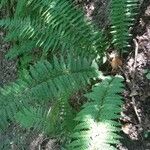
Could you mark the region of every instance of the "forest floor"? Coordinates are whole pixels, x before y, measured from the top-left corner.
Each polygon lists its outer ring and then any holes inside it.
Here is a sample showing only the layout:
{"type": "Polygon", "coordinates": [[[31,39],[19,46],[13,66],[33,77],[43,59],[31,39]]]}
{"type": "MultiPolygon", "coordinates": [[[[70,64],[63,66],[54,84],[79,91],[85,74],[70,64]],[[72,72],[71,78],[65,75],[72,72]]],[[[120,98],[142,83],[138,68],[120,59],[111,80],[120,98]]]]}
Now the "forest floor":
{"type": "MultiPolygon", "coordinates": [[[[123,65],[121,71],[118,73],[125,77],[125,83],[126,87],[123,94],[124,98],[124,105],[121,114],[120,122],[122,123],[122,131],[121,135],[123,138],[118,146],[118,150],[150,150],[150,80],[148,80],[145,73],[148,68],[150,71],[150,2],[147,0],[145,0],[142,4],[134,26],[132,30],[133,35],[133,39],[131,42],[132,47],[130,52],[123,59],[123,65]]],[[[109,0],[102,0],[98,1],[94,0],[87,0],[83,1],[78,0],[79,7],[83,7],[85,11],[86,16],[91,20],[92,20],[101,28],[107,27],[109,20],[107,16],[107,12],[109,8],[109,0]]],[[[11,44],[4,42],[5,32],[0,28],[0,87],[12,81],[17,78],[16,74],[17,70],[16,63],[17,60],[10,61],[6,60],[4,56],[7,52],[11,44]]],[[[40,134],[36,134],[30,135],[27,133],[24,134],[24,131],[20,130],[20,128],[12,125],[5,135],[0,135],[0,146],[2,141],[7,141],[4,139],[10,139],[16,135],[14,134],[20,134],[20,138],[22,138],[22,144],[24,145],[29,144],[31,150],[35,150],[38,149],[38,145],[44,145],[44,137],[40,134]]],[[[47,150],[56,149],[54,148],[49,148],[48,144],[53,145],[52,141],[46,142],[47,150]]],[[[12,141],[12,150],[18,150],[22,148],[16,148],[12,141]]]]}

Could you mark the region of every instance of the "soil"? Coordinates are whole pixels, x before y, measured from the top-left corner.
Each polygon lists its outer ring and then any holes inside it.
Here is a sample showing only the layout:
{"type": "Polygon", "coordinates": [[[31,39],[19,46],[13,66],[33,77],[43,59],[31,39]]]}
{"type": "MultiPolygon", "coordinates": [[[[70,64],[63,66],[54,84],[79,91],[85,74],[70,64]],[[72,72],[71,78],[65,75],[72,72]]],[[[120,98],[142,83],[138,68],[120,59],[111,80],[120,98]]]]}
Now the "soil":
{"type": "MultiPolygon", "coordinates": [[[[131,42],[132,46],[128,55],[124,57],[123,65],[119,73],[125,78],[125,83],[126,87],[123,94],[124,100],[124,104],[122,109],[120,121],[122,124],[122,130],[121,135],[123,138],[118,146],[118,150],[150,150],[150,89],[150,81],[146,77],[146,70],[150,68],[150,4],[149,0],[141,1],[140,11],[135,22],[135,24],[132,30],[133,38],[131,42]]],[[[109,21],[108,14],[110,0],[75,0],[77,4],[84,9],[86,16],[96,24],[100,29],[105,28],[109,25],[109,21]]],[[[52,145],[56,142],[53,140],[48,140],[41,134],[28,134],[28,132],[23,130],[18,126],[13,126],[13,124],[5,135],[0,135],[0,146],[2,141],[6,141],[7,137],[11,142],[12,150],[20,149],[22,148],[16,148],[13,142],[16,133],[20,133],[20,137],[24,143],[24,145],[30,145],[31,150],[38,149],[39,145],[42,146],[47,147],[47,150],[54,149],[54,150],[57,148],[52,148],[52,145]]],[[[13,60],[9,61],[4,57],[8,50],[11,44],[4,41],[5,32],[0,28],[0,86],[1,86],[15,80],[17,77],[16,73],[17,71],[16,63],[17,65],[17,60],[13,60]]]]}

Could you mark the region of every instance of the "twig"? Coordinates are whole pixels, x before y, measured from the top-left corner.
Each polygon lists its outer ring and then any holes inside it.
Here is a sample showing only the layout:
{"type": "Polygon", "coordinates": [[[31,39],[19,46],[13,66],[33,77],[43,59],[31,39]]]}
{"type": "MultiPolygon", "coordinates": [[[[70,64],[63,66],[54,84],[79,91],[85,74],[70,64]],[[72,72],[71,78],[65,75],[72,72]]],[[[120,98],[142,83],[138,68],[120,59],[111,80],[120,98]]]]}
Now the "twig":
{"type": "Polygon", "coordinates": [[[136,105],[135,99],[135,95],[137,95],[135,88],[135,83],[134,85],[135,81],[134,83],[135,77],[136,73],[135,75],[137,65],[137,61],[138,51],[139,47],[136,39],[133,39],[135,46],[135,59],[134,57],[135,61],[134,59],[133,73],[132,87],[131,92],[132,102],[133,108],[137,117],[140,124],[141,124],[141,118],[138,112],[136,105]]]}
{"type": "Polygon", "coordinates": [[[120,70],[122,71],[126,80],[126,83],[131,92],[131,94],[130,94],[132,102],[133,108],[137,117],[140,124],[141,124],[141,118],[139,114],[136,106],[135,97],[133,96],[138,95],[134,92],[134,88],[133,83],[130,83],[130,80],[127,74],[125,74],[122,68],[120,70]]]}
{"type": "Polygon", "coordinates": [[[134,73],[133,78],[134,80],[135,74],[135,73],[137,65],[137,61],[138,51],[139,47],[136,39],[133,39],[135,46],[135,52],[134,65],[133,70],[134,68],[133,75],[134,73]]]}
{"type": "Polygon", "coordinates": [[[132,104],[136,115],[140,124],[141,124],[142,121],[137,109],[136,105],[135,98],[136,97],[132,96],[132,104]]]}

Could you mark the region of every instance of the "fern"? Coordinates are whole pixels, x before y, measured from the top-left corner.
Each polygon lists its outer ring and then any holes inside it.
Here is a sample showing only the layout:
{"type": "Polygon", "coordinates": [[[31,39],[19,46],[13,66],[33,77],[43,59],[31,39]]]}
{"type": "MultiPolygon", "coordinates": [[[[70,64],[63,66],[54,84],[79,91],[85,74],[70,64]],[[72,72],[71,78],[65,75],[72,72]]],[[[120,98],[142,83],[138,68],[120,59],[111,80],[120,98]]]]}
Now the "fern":
{"type": "Polygon", "coordinates": [[[25,54],[32,51],[33,48],[34,50],[35,46],[35,42],[31,41],[22,41],[24,42],[20,42],[18,46],[18,44],[16,44],[11,48],[9,52],[6,56],[6,58],[11,59],[15,58],[17,56],[21,56],[19,55],[25,54]]]}
{"type": "Polygon", "coordinates": [[[21,123],[22,126],[28,129],[28,128],[31,129],[29,128],[34,127],[34,129],[39,130],[40,130],[40,127],[42,127],[42,129],[41,130],[47,128],[45,127],[46,123],[50,122],[49,121],[48,118],[47,118],[45,113],[46,113],[45,109],[44,111],[43,108],[38,108],[28,107],[30,108],[25,108],[16,114],[15,117],[18,122],[21,123]]]}
{"type": "MultiPolygon", "coordinates": [[[[72,95],[81,89],[86,88],[87,90],[87,85],[92,85],[91,79],[98,77],[98,67],[93,67],[92,63],[96,66],[101,65],[96,63],[97,58],[102,58],[108,46],[108,42],[104,32],[99,30],[90,22],[85,18],[83,12],[75,7],[71,0],[24,0],[16,1],[12,0],[13,4],[15,3],[15,13],[13,8],[14,15],[9,18],[0,20],[0,26],[9,31],[5,38],[6,41],[11,41],[13,45],[5,57],[11,59],[19,57],[19,79],[15,82],[0,89],[0,128],[3,132],[9,125],[12,122],[30,130],[34,129],[54,137],[63,137],[63,141],[70,144],[65,147],[69,150],[84,150],[88,149],[92,150],[96,149],[109,150],[115,149],[114,145],[117,144],[120,137],[118,134],[120,125],[117,121],[121,110],[122,98],[118,93],[121,93],[123,88],[122,79],[118,77],[110,77],[105,79],[101,82],[95,79],[94,83],[99,82],[90,93],[84,95],[89,101],[83,105],[83,108],[78,114],[70,104],[69,100],[72,95]]],[[[128,0],[111,0],[111,20],[113,40],[112,42],[116,50],[123,52],[127,45],[129,38],[129,28],[133,22],[133,16],[131,12],[137,7],[137,0],[132,1],[128,0]]],[[[2,1],[0,7],[5,6],[9,1],[2,1]]]]}
{"type": "Polygon", "coordinates": [[[74,112],[73,114],[73,111],[70,106],[67,98],[60,98],[55,102],[53,102],[53,105],[50,105],[49,108],[45,106],[45,107],[38,106],[35,108],[36,107],[25,108],[17,113],[15,116],[16,121],[20,124],[25,128],[28,129],[32,128],[37,131],[43,132],[48,135],[53,137],[60,136],[65,134],[66,135],[70,133],[75,125],[75,121],[72,119],[74,118],[76,113],[74,112]]]}
{"type": "Polygon", "coordinates": [[[78,58],[74,61],[73,58],[68,56],[68,58],[64,60],[63,58],[58,59],[54,57],[52,64],[51,64],[47,61],[42,61],[31,67],[29,72],[26,73],[23,80],[19,80],[15,83],[10,86],[6,87],[5,88],[0,90],[1,93],[0,98],[1,99],[0,104],[0,113],[1,117],[0,126],[1,126],[5,127],[7,123],[6,121],[13,118],[19,110],[23,110],[33,105],[33,107],[40,105],[40,106],[50,101],[52,102],[54,98],[59,99],[63,94],[68,95],[69,95],[89,83],[89,79],[97,76],[97,74],[94,68],[90,66],[90,61],[84,58],[78,58]]]}
{"type": "Polygon", "coordinates": [[[4,6],[9,5],[7,4],[11,5],[16,1],[14,0],[1,0],[0,4],[0,8],[2,8],[4,6]]]}
{"type": "Polygon", "coordinates": [[[150,70],[149,69],[145,69],[147,70],[144,70],[145,75],[146,73],[146,77],[149,81],[150,77],[150,70]]]}
{"type": "Polygon", "coordinates": [[[84,95],[88,98],[89,102],[84,105],[83,108],[78,114],[75,120],[78,122],[78,125],[75,127],[74,134],[72,134],[72,141],[67,148],[69,149],[67,150],[82,150],[80,149],[86,150],[90,149],[91,150],[96,150],[94,149],[103,150],[111,150],[116,149],[110,145],[112,144],[116,144],[118,143],[118,139],[120,138],[117,132],[119,132],[119,128],[117,128],[121,125],[117,122],[115,120],[121,116],[119,114],[121,110],[120,107],[122,104],[121,96],[118,95],[118,93],[122,92],[123,85],[122,83],[123,79],[118,77],[114,77],[112,78],[104,79],[100,84],[96,85],[91,93],[84,95]]]}
{"type": "Polygon", "coordinates": [[[120,53],[125,52],[126,48],[130,45],[128,43],[131,36],[129,29],[133,24],[136,8],[137,10],[139,0],[111,0],[111,7],[110,18],[112,26],[112,32],[111,32],[113,36],[113,42],[115,46],[115,47],[120,53]]]}
{"type": "Polygon", "coordinates": [[[18,2],[16,11],[14,19],[8,19],[0,21],[0,26],[8,28],[11,32],[7,35],[6,40],[11,41],[18,41],[22,43],[17,47],[13,48],[13,50],[8,53],[9,58],[13,58],[22,54],[30,51],[34,48],[40,47],[45,55],[49,51],[55,52],[59,50],[64,52],[66,51],[80,53],[84,53],[84,55],[93,55],[102,54],[103,49],[102,48],[101,38],[101,34],[98,30],[96,31],[92,25],[86,20],[83,13],[75,8],[72,3],[67,0],[56,0],[44,1],[46,0],[35,1],[24,0],[18,2]],[[30,40],[29,46],[31,42],[32,47],[28,46],[28,44],[24,44],[29,42],[30,40]],[[30,8],[29,13],[24,11],[30,8]]]}

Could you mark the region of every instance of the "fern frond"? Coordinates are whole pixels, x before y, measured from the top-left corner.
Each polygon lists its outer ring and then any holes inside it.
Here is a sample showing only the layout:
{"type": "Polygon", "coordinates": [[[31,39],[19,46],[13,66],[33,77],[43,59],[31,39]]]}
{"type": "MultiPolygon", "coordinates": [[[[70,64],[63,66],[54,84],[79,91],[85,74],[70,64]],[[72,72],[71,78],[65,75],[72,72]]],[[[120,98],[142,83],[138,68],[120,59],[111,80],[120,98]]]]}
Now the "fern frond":
{"type": "MultiPolygon", "coordinates": [[[[29,1],[27,0],[26,3],[21,1],[17,2],[23,4],[18,4],[19,9],[23,9],[23,5],[30,8],[29,14],[24,17],[18,17],[11,20],[10,19],[2,20],[0,22],[0,26],[8,27],[11,32],[7,35],[6,39],[10,41],[36,41],[35,47],[41,47],[43,52],[52,51],[56,53],[56,51],[65,51],[80,53],[78,54],[84,53],[84,55],[90,55],[88,54],[97,55],[98,52],[100,56],[104,50],[104,46],[103,48],[101,32],[95,29],[85,18],[83,13],[75,8],[72,3],[67,0],[54,0],[48,1],[43,0],[33,1],[35,0],[29,1]],[[40,12],[36,15],[31,16],[36,12],[40,12]]],[[[16,49],[15,54],[20,52],[17,52],[18,49],[16,49]]],[[[24,53],[20,48],[21,53],[24,53]]],[[[30,49],[26,51],[26,52],[32,50],[30,49]]]]}
{"type": "Polygon", "coordinates": [[[65,138],[69,137],[70,133],[72,132],[74,127],[75,127],[76,122],[74,120],[76,114],[70,106],[68,98],[64,95],[60,97],[62,98],[58,98],[56,102],[55,101],[53,106],[52,106],[48,116],[49,120],[50,123],[47,124],[46,133],[50,134],[48,135],[53,135],[61,137],[64,137],[65,135],[65,138]]]}
{"type": "Polygon", "coordinates": [[[50,122],[47,116],[45,109],[41,107],[40,109],[40,107],[34,108],[36,107],[32,108],[34,107],[28,107],[30,108],[25,108],[17,113],[15,116],[16,121],[20,123],[24,128],[29,129],[32,127],[36,130],[44,131],[46,129],[47,125],[47,123],[51,123],[50,122]]]}
{"type": "MultiPolygon", "coordinates": [[[[15,115],[15,119],[18,124],[19,124],[19,129],[21,126],[21,131],[18,131],[18,127],[17,126],[17,131],[20,133],[15,133],[15,136],[11,137],[12,136],[6,137],[9,135],[5,135],[7,140],[4,139],[0,141],[0,148],[8,150],[10,146],[10,142],[12,142],[13,141],[15,143],[21,142],[16,146],[21,146],[26,147],[25,139],[19,138],[26,136],[26,135],[29,131],[31,136],[31,132],[39,132],[50,136],[54,138],[55,137],[69,137],[70,135],[70,133],[73,129],[75,125],[75,121],[72,119],[76,116],[75,115],[72,110],[68,103],[68,99],[64,100],[65,99],[60,99],[56,101],[54,105],[50,105],[49,110],[47,106],[43,107],[39,106],[33,107],[31,106],[27,108],[24,108],[15,115]],[[24,127],[26,129],[27,133],[24,133],[23,131],[24,127]],[[22,130],[22,133],[24,135],[20,135],[22,130]]],[[[14,136],[14,131],[12,131],[13,133],[14,136]]],[[[23,148],[26,149],[28,148],[23,148]]]]}
{"type": "Polygon", "coordinates": [[[1,8],[5,5],[7,4],[8,0],[1,0],[0,4],[0,8],[1,8]]]}
{"type": "Polygon", "coordinates": [[[115,150],[115,148],[111,145],[117,144],[120,137],[117,133],[119,130],[118,125],[119,127],[119,123],[115,121],[120,116],[119,114],[121,110],[120,106],[121,106],[122,103],[121,96],[118,95],[118,93],[122,92],[122,88],[123,86],[122,82],[122,78],[117,77],[113,77],[108,79],[104,79],[100,84],[96,85],[91,93],[84,95],[90,100],[83,107],[83,108],[78,114],[75,120],[78,122],[78,125],[75,127],[74,132],[71,137],[72,137],[72,141],[67,148],[69,149],[67,150],[81,150],[79,149],[88,150],[96,150],[94,149],[103,150],[115,150]]]}
{"type": "Polygon", "coordinates": [[[23,81],[19,80],[15,83],[14,83],[9,86],[5,86],[2,88],[0,88],[0,129],[2,130],[6,128],[9,124],[10,120],[13,119],[14,115],[18,110],[18,109],[22,108],[22,102],[17,99],[14,98],[17,96],[19,96],[18,93],[23,92],[21,91],[25,89],[27,85],[28,84],[23,81]]]}
{"type": "Polygon", "coordinates": [[[150,70],[145,70],[146,77],[149,81],[150,77],[150,70]]]}
{"type": "MultiPolygon", "coordinates": [[[[98,37],[96,37],[96,39],[94,34],[96,33],[92,27],[88,24],[87,20],[85,20],[84,14],[76,9],[72,4],[73,3],[67,0],[54,0],[48,1],[42,0],[40,1],[33,1],[29,4],[35,8],[33,9],[42,9],[41,16],[42,19],[44,20],[45,24],[50,24],[51,27],[48,29],[53,29],[53,32],[57,31],[56,35],[60,35],[58,36],[60,37],[62,42],[64,41],[64,36],[66,41],[70,41],[69,44],[71,44],[73,49],[75,50],[86,49],[86,51],[94,52],[92,51],[94,44],[94,40],[98,40],[98,37]]],[[[67,44],[66,42],[61,46],[64,46],[60,49],[64,50],[70,48],[70,46],[68,47],[67,45],[65,46],[64,44],[67,44]]],[[[46,46],[45,49],[50,48],[46,46]]]]}
{"type": "MultiPolygon", "coordinates": [[[[19,80],[15,83],[0,90],[0,111],[1,119],[3,120],[12,119],[15,114],[20,110],[21,110],[25,107],[26,108],[32,105],[37,103],[41,105],[42,104],[46,102],[52,101],[53,98],[58,98],[64,93],[70,95],[77,90],[78,90],[89,83],[89,79],[95,77],[97,77],[97,73],[95,69],[96,68],[90,67],[91,61],[84,58],[78,58],[74,59],[73,57],[68,56],[68,58],[64,60],[63,58],[57,59],[56,57],[54,58],[52,63],[47,62],[49,61],[44,61],[44,60],[31,67],[29,72],[26,73],[23,80],[19,80]]],[[[0,122],[1,125],[4,122],[0,122]]]]}
{"type": "Polygon", "coordinates": [[[20,0],[22,1],[17,1],[16,10],[15,8],[14,18],[17,18],[26,16],[27,12],[28,11],[30,10],[26,7],[28,0],[20,0]]]}
{"type": "Polygon", "coordinates": [[[126,51],[125,50],[125,48],[127,48],[129,44],[128,43],[129,38],[130,40],[131,35],[129,31],[129,28],[133,25],[134,17],[136,13],[135,12],[138,6],[138,0],[112,0],[111,3],[110,19],[111,19],[112,28],[113,42],[115,46],[116,49],[120,52],[126,51]]]}
{"type": "Polygon", "coordinates": [[[22,127],[27,129],[31,129],[31,128],[37,131],[40,131],[48,135],[60,136],[59,137],[66,135],[65,136],[65,137],[70,136],[67,134],[70,134],[75,126],[76,122],[72,119],[74,118],[76,113],[73,110],[70,106],[68,100],[64,94],[50,105],[49,107],[44,105],[42,107],[40,104],[40,106],[24,108],[17,113],[16,114],[14,118],[22,127]]]}
{"type": "MultiPolygon", "coordinates": [[[[22,109],[19,108],[17,109],[21,111],[16,112],[16,114],[14,115],[12,120],[15,119],[15,121],[21,125],[22,127],[30,130],[31,128],[39,132],[39,131],[52,136],[59,136],[59,137],[64,134],[69,137],[69,135],[68,135],[73,129],[74,126],[75,128],[75,122],[73,119],[75,116],[75,112],[74,114],[68,102],[68,99],[64,100],[64,98],[58,98],[57,101],[50,105],[49,108],[47,106],[43,106],[41,107],[40,105],[35,107],[30,106],[28,107],[22,107],[22,109]]],[[[2,124],[6,124],[8,123],[4,123],[2,124]]]]}
{"type": "Polygon", "coordinates": [[[9,1],[11,0],[1,0],[0,4],[0,8],[2,8],[4,6],[8,5],[12,5],[14,2],[14,0],[9,1]]]}
{"type": "Polygon", "coordinates": [[[10,31],[6,37],[6,40],[11,41],[11,40],[13,41],[22,40],[23,42],[23,39],[30,39],[30,37],[34,32],[34,27],[31,23],[31,18],[29,17],[27,17],[23,19],[19,18],[15,19],[11,19],[9,18],[0,20],[0,26],[2,26],[4,28],[9,29],[9,31],[10,31]],[[26,37],[28,38],[25,38],[26,37]]]}
{"type": "Polygon", "coordinates": [[[9,51],[6,55],[6,58],[11,59],[12,59],[23,54],[27,54],[28,52],[32,52],[32,49],[35,48],[36,48],[35,42],[34,41],[30,41],[26,40],[24,41],[19,43],[19,45],[17,44],[14,45],[9,51]]]}

